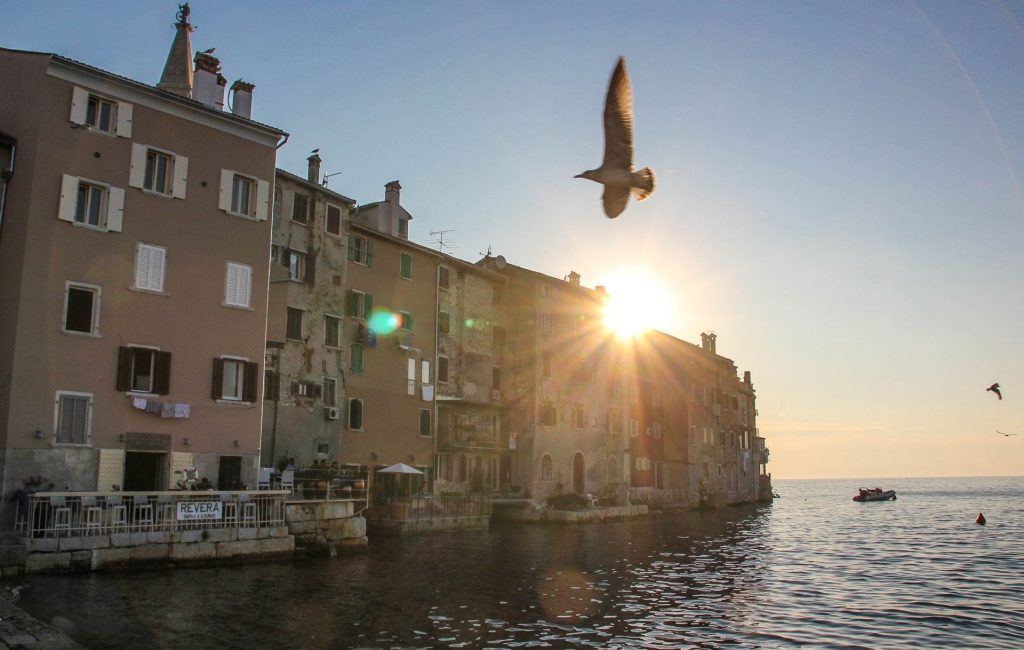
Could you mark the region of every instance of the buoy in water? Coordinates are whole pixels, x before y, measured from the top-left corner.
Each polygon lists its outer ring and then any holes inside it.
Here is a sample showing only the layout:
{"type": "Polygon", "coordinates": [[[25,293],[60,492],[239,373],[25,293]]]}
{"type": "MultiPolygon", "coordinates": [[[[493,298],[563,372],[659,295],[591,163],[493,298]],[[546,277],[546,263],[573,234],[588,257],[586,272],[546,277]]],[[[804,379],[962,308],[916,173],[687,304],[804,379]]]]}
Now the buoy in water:
{"type": "Polygon", "coordinates": [[[984,525],[986,524],[986,520],[983,514],[981,513],[980,512],[976,520],[976,523],[980,525],[984,525]]]}

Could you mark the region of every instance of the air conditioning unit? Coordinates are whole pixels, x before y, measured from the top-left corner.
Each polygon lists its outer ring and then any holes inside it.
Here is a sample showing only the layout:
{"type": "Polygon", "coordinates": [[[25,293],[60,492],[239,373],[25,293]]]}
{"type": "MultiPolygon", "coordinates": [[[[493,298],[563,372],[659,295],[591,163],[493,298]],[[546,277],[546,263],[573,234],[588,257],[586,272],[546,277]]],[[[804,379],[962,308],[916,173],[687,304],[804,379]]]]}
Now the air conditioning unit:
{"type": "Polygon", "coordinates": [[[501,400],[501,392],[499,389],[495,389],[491,391],[491,397],[492,401],[497,401],[501,400]]]}
{"type": "Polygon", "coordinates": [[[338,420],[340,417],[340,410],[336,407],[324,407],[324,415],[327,420],[338,420]]]}

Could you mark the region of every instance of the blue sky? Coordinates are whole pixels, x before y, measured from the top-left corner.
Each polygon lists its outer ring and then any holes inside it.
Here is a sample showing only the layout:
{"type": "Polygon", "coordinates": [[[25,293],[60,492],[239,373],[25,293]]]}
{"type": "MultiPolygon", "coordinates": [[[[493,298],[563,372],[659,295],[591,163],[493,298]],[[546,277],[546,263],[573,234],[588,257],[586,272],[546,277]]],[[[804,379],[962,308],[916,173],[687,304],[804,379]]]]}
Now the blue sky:
{"type": "MultiPolygon", "coordinates": [[[[229,82],[240,77],[255,83],[254,118],[292,133],[277,166],[303,175],[307,153],[319,146],[331,187],[361,202],[382,200],[385,182],[401,180],[403,205],[414,215],[410,238],[432,246],[431,231],[448,230],[449,253],[473,261],[490,247],[510,261],[560,278],[577,270],[586,285],[609,284],[627,267],[647,273],[661,289],[669,315],[660,328],[692,342],[709,329],[719,334],[719,351],[753,373],[762,430],[773,453],[770,468],[778,478],[1024,474],[1024,291],[1024,198],[1024,2],[495,2],[224,2],[192,1],[193,49],[216,47],[229,82]],[[601,163],[601,103],[618,55],[626,56],[634,87],[636,162],[656,169],[659,187],[652,198],[610,221],[601,212],[599,186],[571,176],[601,163]],[[1005,388],[1002,403],[983,389],[996,380],[1005,388]],[[1004,439],[995,429],[1022,434],[1004,439]]],[[[171,41],[176,3],[12,1],[0,6],[0,46],[59,53],[140,81],[157,82],[171,41]]]]}

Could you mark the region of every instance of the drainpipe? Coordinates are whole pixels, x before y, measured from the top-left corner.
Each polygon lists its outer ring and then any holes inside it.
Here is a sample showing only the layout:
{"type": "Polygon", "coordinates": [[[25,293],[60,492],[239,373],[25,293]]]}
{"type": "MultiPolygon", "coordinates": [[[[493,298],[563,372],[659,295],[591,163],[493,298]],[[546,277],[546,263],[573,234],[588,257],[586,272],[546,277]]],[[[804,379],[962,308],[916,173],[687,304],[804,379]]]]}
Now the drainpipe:
{"type": "Polygon", "coordinates": [[[440,294],[439,285],[440,268],[444,261],[443,255],[435,268],[435,304],[434,317],[435,327],[434,350],[432,362],[432,370],[434,390],[432,409],[432,453],[431,466],[435,475],[432,485],[436,484],[438,449],[437,433],[438,429],[438,408],[437,404],[438,400],[439,386],[436,380],[439,355],[439,298],[440,294]]]}

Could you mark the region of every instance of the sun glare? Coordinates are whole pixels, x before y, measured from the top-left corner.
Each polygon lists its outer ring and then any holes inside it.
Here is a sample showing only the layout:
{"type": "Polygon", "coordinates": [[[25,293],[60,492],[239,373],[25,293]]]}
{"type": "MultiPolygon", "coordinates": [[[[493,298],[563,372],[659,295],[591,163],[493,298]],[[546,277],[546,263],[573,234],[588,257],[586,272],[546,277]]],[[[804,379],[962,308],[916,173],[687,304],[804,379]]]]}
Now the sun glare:
{"type": "Polygon", "coordinates": [[[606,328],[621,338],[632,338],[651,328],[666,329],[669,306],[666,292],[644,271],[630,269],[619,272],[606,283],[608,301],[605,308],[604,321],[606,328]]]}

